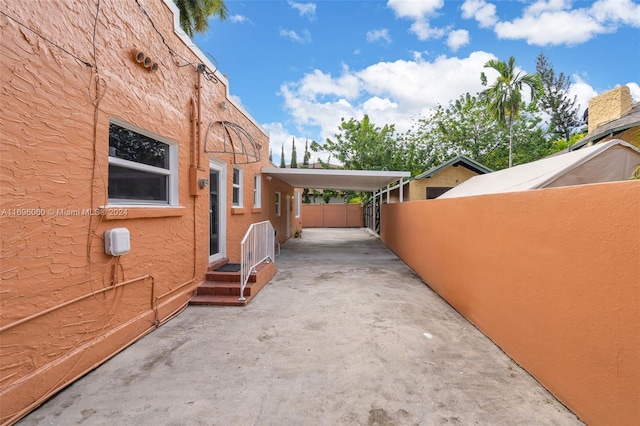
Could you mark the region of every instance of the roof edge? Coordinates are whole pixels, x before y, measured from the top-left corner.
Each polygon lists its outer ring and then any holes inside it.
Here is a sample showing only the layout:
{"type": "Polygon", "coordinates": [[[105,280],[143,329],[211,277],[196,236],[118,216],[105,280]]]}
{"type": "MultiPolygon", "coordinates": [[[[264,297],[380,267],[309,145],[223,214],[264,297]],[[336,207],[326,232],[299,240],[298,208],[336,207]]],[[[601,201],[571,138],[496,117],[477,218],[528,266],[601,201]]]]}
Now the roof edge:
{"type": "Polygon", "coordinates": [[[457,162],[461,164],[465,167],[479,174],[492,173],[494,170],[491,169],[474,160],[471,158],[464,155],[459,155],[455,157],[448,160],[443,163],[428,170],[414,177],[414,180],[426,178],[430,178],[431,177],[440,171],[450,166],[454,166],[457,162]]]}
{"type": "MultiPolygon", "coordinates": [[[[608,141],[596,144],[587,148],[592,150],[590,152],[579,160],[571,164],[572,165],[562,172],[566,172],[571,171],[592,159],[592,158],[609,149],[617,145],[640,152],[640,150],[627,142],[620,139],[613,139],[608,141]]],[[[531,189],[537,189],[545,186],[558,179],[562,174],[560,170],[544,180],[536,187],[531,189]]],[[[574,151],[569,152],[563,155],[571,155],[574,151]]]]}
{"type": "Polygon", "coordinates": [[[268,173],[285,175],[290,174],[328,175],[360,176],[374,176],[395,177],[399,178],[410,177],[411,172],[405,171],[393,171],[361,170],[328,169],[287,168],[270,167],[264,167],[260,170],[264,173],[268,173]]]}
{"type": "Polygon", "coordinates": [[[209,58],[201,51],[193,41],[182,29],[179,22],[180,18],[178,8],[172,0],[162,0],[165,5],[169,8],[173,15],[174,33],[195,56],[203,63],[213,71],[216,78],[224,84],[225,88],[225,99],[227,100],[235,107],[251,122],[256,126],[258,130],[264,134],[267,138],[271,138],[269,134],[245,108],[237,101],[235,97],[231,96],[229,89],[229,81],[219,70],[217,66],[213,64],[209,58]]]}

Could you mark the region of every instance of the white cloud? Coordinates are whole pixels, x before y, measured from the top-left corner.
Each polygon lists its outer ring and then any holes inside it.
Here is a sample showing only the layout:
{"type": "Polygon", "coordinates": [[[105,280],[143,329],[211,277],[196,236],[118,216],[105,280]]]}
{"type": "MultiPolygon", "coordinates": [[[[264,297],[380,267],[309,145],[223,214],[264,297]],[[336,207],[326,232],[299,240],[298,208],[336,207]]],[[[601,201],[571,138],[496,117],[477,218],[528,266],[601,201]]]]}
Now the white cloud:
{"type": "Polygon", "coordinates": [[[466,19],[475,19],[479,24],[481,28],[492,27],[497,22],[496,7],[494,4],[488,3],[484,0],[466,0],[461,7],[462,11],[462,17],[466,19]]]}
{"type": "Polygon", "coordinates": [[[315,127],[321,130],[312,132],[321,140],[333,135],[337,130],[341,117],[353,117],[362,118],[362,113],[352,106],[350,102],[343,98],[334,98],[326,101],[322,101],[302,95],[297,90],[299,85],[295,83],[284,83],[280,89],[280,95],[284,98],[285,108],[292,118],[295,125],[301,132],[310,127],[315,127]]]}
{"type": "Polygon", "coordinates": [[[397,17],[402,18],[419,19],[425,16],[434,14],[438,10],[444,6],[444,0],[423,0],[419,1],[411,0],[389,0],[386,5],[393,10],[397,17]]]}
{"type": "Polygon", "coordinates": [[[640,4],[636,4],[629,0],[599,0],[594,3],[590,9],[592,16],[599,21],[602,22],[610,21],[616,23],[620,22],[626,24],[636,27],[640,27],[640,4]]]}
{"type": "Polygon", "coordinates": [[[537,0],[528,7],[527,13],[535,15],[546,12],[554,12],[571,9],[571,2],[566,0],[537,0]]]}
{"type": "Polygon", "coordinates": [[[351,70],[345,67],[341,75],[336,76],[316,70],[297,81],[282,84],[280,94],[284,100],[285,109],[301,134],[314,135],[319,142],[336,134],[341,119],[360,119],[367,113],[376,125],[394,123],[398,131],[403,132],[409,128],[413,118],[429,113],[430,109],[440,104],[445,104],[466,92],[475,93],[481,90],[480,74],[487,60],[496,59],[494,55],[484,52],[476,52],[464,58],[442,56],[430,61],[424,60],[418,51],[413,61],[402,60],[378,63],[359,70],[351,70]]]}
{"type": "Polygon", "coordinates": [[[242,15],[240,15],[236,14],[229,17],[229,20],[233,23],[248,23],[253,24],[253,22],[248,18],[242,15]]]}
{"type": "Polygon", "coordinates": [[[383,40],[387,42],[387,43],[391,43],[391,38],[388,29],[380,29],[378,30],[374,30],[368,31],[366,35],[367,41],[367,42],[371,43],[375,42],[379,40],[383,40]]]}
{"type": "Polygon", "coordinates": [[[416,51],[412,51],[411,54],[412,52],[413,61],[416,62],[422,62],[423,58],[422,57],[422,53],[424,52],[416,51]]]}
{"type": "Polygon", "coordinates": [[[444,0],[423,0],[419,1],[411,0],[389,0],[386,6],[392,9],[398,18],[407,18],[414,21],[409,30],[416,35],[418,39],[424,41],[430,39],[442,37],[445,34],[443,29],[432,27],[428,19],[436,14],[438,10],[444,6],[444,0]]]}
{"type": "Polygon", "coordinates": [[[637,83],[633,82],[625,84],[630,88],[631,95],[634,102],[640,102],[640,87],[637,83]]]}
{"type": "MultiPolygon", "coordinates": [[[[516,40],[521,39],[526,40],[528,44],[544,46],[551,45],[564,45],[571,46],[587,42],[599,34],[610,33],[615,31],[619,25],[629,25],[640,28],[640,5],[628,0],[599,0],[586,7],[572,9],[572,2],[565,0],[538,0],[524,9],[522,16],[510,21],[497,22],[493,30],[499,38],[516,40]]],[[[467,0],[463,6],[463,18],[478,12],[476,8],[485,0],[467,0]]]]}
{"type": "Polygon", "coordinates": [[[315,70],[310,74],[305,75],[300,82],[298,88],[297,92],[301,95],[308,99],[316,99],[320,97],[331,96],[342,97],[348,99],[353,99],[358,97],[360,88],[359,89],[360,82],[357,77],[349,73],[348,68],[344,68],[343,73],[340,77],[334,78],[330,74],[326,74],[319,70],[315,70]]]}
{"type": "MultiPolygon", "coordinates": [[[[312,140],[301,134],[293,134],[284,128],[283,124],[278,122],[270,123],[262,124],[262,127],[266,130],[269,135],[271,153],[273,158],[272,160],[275,165],[279,167],[283,146],[284,150],[285,163],[287,166],[291,164],[292,144],[295,138],[296,154],[297,163],[302,163],[304,156],[305,144],[308,139],[310,145],[312,140]]],[[[312,161],[315,161],[316,157],[312,151],[312,161]]]]}
{"type": "Polygon", "coordinates": [[[447,38],[447,44],[450,49],[455,52],[461,47],[469,44],[470,38],[468,30],[456,30],[450,32],[447,38]]]}
{"type": "Polygon", "coordinates": [[[293,41],[297,42],[301,44],[306,44],[311,42],[311,36],[310,32],[306,29],[302,31],[302,34],[298,34],[296,31],[292,30],[282,29],[282,27],[279,31],[280,36],[291,39],[293,41]]]}
{"type": "MultiPolygon", "coordinates": [[[[437,105],[445,105],[467,92],[474,94],[484,89],[480,82],[480,73],[485,70],[491,82],[493,76],[490,69],[485,69],[484,65],[488,60],[497,58],[492,54],[480,50],[462,58],[441,56],[432,60],[425,60],[419,52],[414,52],[414,60],[399,60],[392,62],[380,62],[358,70],[352,70],[345,66],[338,77],[316,69],[299,80],[283,84],[280,93],[284,101],[285,108],[295,128],[295,135],[284,129],[280,123],[270,123],[263,126],[271,135],[271,145],[274,149],[274,160],[278,165],[281,146],[285,144],[285,158],[290,161],[291,140],[295,136],[298,159],[302,160],[305,139],[315,140],[321,143],[327,138],[333,138],[338,131],[341,119],[361,119],[366,113],[377,126],[393,123],[399,133],[409,129],[416,118],[430,114],[437,105]]],[[[567,94],[572,98],[576,96],[580,117],[586,108],[590,99],[599,93],[579,75],[573,75],[573,82],[567,94]]],[[[635,101],[640,101],[640,86],[634,82],[628,83],[635,101]]],[[[320,157],[326,161],[328,154],[323,152],[320,157]]],[[[311,161],[316,161],[318,154],[313,153],[311,161]]]]}
{"type": "Polygon", "coordinates": [[[386,98],[380,98],[376,96],[370,98],[363,103],[363,108],[365,111],[365,113],[371,113],[377,111],[387,111],[393,109],[397,109],[399,104],[393,102],[386,98]]]}
{"type": "Polygon", "coordinates": [[[578,109],[579,117],[581,117],[588,106],[588,101],[593,97],[598,95],[597,91],[592,88],[585,80],[575,73],[572,77],[574,82],[570,87],[567,93],[570,99],[576,98],[576,105],[579,105],[578,109]]]}
{"type": "Polygon", "coordinates": [[[387,95],[399,103],[402,109],[413,111],[426,107],[433,107],[440,103],[445,103],[468,91],[472,93],[481,90],[480,75],[484,63],[495,56],[485,52],[474,52],[467,58],[461,58],[441,56],[437,58],[432,62],[424,61],[417,62],[400,60],[393,62],[383,62],[372,65],[358,72],[357,76],[362,80],[361,88],[374,95],[387,95]]]}
{"type": "Polygon", "coordinates": [[[586,42],[597,34],[609,32],[612,30],[597,22],[583,10],[574,10],[572,11],[546,11],[539,14],[531,14],[527,12],[524,16],[511,22],[499,22],[494,28],[496,35],[502,39],[525,39],[528,44],[544,46],[551,45],[566,45],[571,46],[586,42]]]}
{"type": "Polygon", "coordinates": [[[299,12],[300,16],[308,16],[312,21],[315,17],[316,7],[316,3],[305,3],[290,1],[288,1],[288,4],[299,12]]]}
{"type": "Polygon", "coordinates": [[[425,19],[418,19],[411,25],[410,30],[412,32],[417,36],[419,40],[424,41],[431,39],[436,39],[442,37],[444,34],[444,29],[431,27],[430,23],[425,19]]]}

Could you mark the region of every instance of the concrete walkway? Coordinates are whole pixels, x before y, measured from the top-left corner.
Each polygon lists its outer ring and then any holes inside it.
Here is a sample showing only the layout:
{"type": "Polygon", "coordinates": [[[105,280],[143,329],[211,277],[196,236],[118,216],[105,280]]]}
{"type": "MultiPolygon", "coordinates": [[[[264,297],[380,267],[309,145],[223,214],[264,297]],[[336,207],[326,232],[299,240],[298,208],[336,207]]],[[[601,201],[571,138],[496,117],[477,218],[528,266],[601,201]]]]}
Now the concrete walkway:
{"type": "Polygon", "coordinates": [[[283,245],[277,261],[279,273],[246,308],[188,307],[184,312],[57,395],[22,421],[21,425],[437,425],[576,425],[582,423],[531,377],[420,280],[376,239],[363,229],[351,230],[305,229],[302,239],[293,239],[283,245]]]}

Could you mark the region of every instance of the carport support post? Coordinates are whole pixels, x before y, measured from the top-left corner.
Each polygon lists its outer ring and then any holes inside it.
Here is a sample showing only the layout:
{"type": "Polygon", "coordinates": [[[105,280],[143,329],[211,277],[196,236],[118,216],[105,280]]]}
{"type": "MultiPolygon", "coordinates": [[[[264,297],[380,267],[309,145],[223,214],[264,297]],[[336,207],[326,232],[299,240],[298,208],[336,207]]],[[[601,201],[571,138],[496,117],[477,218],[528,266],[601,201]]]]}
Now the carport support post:
{"type": "Polygon", "coordinates": [[[390,204],[390,186],[388,183],[386,191],[387,197],[387,204],[390,204]]]}
{"type": "Polygon", "coordinates": [[[382,216],[383,192],[381,188],[380,193],[379,208],[378,223],[377,221],[378,225],[376,232],[379,233],[380,233],[381,229],[381,216],[382,216]]]}
{"type": "Polygon", "coordinates": [[[376,191],[372,192],[372,208],[371,213],[369,217],[369,227],[371,230],[375,230],[375,215],[376,210],[375,206],[376,202],[376,196],[375,192],[376,191]]]}
{"type": "Polygon", "coordinates": [[[403,178],[400,178],[399,185],[399,202],[402,203],[403,201],[403,178]]]}
{"type": "Polygon", "coordinates": [[[377,195],[374,191],[373,203],[372,220],[372,225],[371,229],[375,232],[376,232],[376,226],[378,210],[377,209],[377,195]]]}

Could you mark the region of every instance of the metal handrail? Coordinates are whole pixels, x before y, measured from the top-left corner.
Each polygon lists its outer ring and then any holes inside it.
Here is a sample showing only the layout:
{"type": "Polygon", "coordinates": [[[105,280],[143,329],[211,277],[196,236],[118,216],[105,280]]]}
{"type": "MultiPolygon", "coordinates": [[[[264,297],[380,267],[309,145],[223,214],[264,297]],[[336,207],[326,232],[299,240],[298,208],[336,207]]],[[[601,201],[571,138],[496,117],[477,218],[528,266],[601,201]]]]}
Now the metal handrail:
{"type": "Polygon", "coordinates": [[[250,226],[241,242],[241,284],[239,301],[247,300],[244,296],[244,291],[250,277],[251,273],[256,273],[256,266],[265,261],[275,263],[275,231],[270,221],[266,221],[255,223],[250,226]]]}

